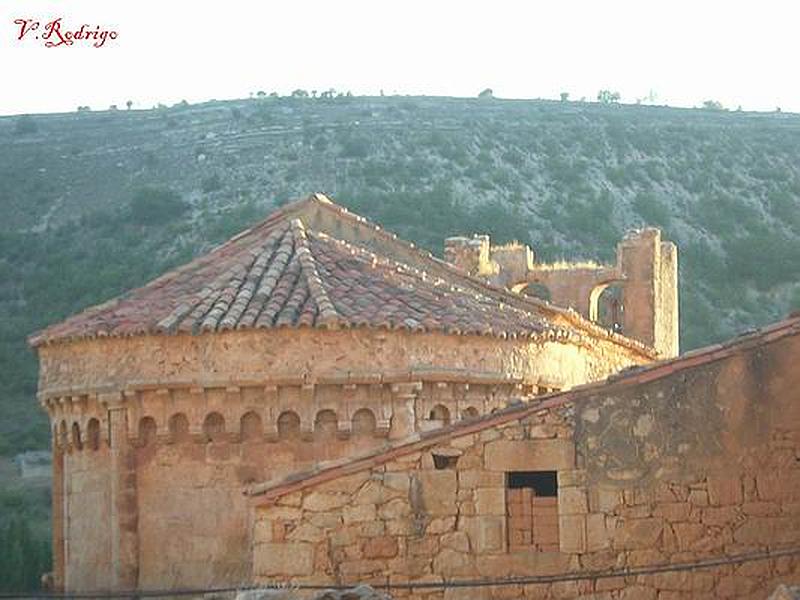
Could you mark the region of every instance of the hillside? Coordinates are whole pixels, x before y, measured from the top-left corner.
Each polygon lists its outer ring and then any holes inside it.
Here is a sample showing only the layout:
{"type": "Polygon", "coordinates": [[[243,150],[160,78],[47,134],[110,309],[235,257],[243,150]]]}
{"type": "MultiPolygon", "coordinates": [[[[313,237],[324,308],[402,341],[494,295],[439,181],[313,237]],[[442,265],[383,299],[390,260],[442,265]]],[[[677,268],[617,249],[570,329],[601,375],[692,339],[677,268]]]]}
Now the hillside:
{"type": "Polygon", "coordinates": [[[341,203],[439,254],[446,235],[485,231],[498,241],[526,241],[544,260],[562,257],[609,260],[625,229],[646,224],[658,225],[680,246],[682,345],[687,350],[783,316],[800,297],[800,116],[578,103],[406,97],[342,97],[338,98],[264,98],[138,111],[112,111],[0,118],[0,311],[0,359],[4,392],[0,405],[0,455],[47,445],[47,427],[35,401],[36,363],[24,340],[30,332],[137,285],[202,252],[268,213],[276,204],[320,190],[341,203]]]}

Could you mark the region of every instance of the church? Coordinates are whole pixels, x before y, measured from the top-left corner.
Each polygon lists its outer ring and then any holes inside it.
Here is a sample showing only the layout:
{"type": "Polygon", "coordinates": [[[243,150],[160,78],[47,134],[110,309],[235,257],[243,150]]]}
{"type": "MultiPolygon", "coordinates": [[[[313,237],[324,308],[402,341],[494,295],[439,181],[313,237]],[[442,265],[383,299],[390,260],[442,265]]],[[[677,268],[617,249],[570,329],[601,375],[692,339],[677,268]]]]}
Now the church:
{"type": "Polygon", "coordinates": [[[602,593],[612,597],[725,597],[725,589],[747,589],[754,597],[800,571],[799,558],[784,549],[800,539],[800,373],[791,367],[800,359],[800,318],[792,318],[725,344],[678,356],[678,249],[654,228],[631,232],[617,245],[616,264],[538,262],[532,249],[518,243],[494,247],[487,236],[447,238],[441,260],[318,194],[285,206],[207,254],[107,303],[93,307],[29,337],[40,358],[39,401],[50,417],[53,441],[53,577],[58,589],[68,591],[186,589],[292,582],[297,585],[381,584],[397,597],[454,597],[448,581],[504,580],[472,590],[476,598],[567,597],[602,593]],[[759,562],[735,563],[699,571],[542,581],[538,577],[702,561],[740,552],[766,552],[759,562]]]}

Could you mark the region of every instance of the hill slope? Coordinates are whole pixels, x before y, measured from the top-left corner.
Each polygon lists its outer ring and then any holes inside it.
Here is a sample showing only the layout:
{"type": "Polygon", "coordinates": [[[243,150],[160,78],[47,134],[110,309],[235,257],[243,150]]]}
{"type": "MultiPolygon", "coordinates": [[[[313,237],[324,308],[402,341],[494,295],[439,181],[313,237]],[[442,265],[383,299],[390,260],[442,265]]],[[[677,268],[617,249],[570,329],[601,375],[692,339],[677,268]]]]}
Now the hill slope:
{"type": "Polygon", "coordinates": [[[142,111],[115,111],[0,118],[0,311],[0,358],[4,394],[0,402],[0,453],[47,445],[46,424],[34,400],[36,365],[23,340],[34,330],[137,285],[202,252],[265,215],[278,203],[319,190],[399,234],[440,254],[444,236],[484,231],[500,242],[516,239],[530,244],[540,258],[612,259],[615,244],[627,228],[648,224],[660,226],[680,247],[682,344],[686,350],[783,316],[800,296],[800,116],[573,103],[411,97],[343,98],[267,98],[142,111]]]}

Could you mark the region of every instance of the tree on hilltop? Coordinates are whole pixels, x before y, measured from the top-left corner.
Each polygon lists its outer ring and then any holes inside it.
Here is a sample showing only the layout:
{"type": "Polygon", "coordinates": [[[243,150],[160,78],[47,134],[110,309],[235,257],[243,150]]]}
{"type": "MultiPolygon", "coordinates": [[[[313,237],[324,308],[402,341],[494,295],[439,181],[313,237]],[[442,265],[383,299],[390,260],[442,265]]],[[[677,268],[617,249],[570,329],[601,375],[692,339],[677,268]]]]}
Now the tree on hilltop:
{"type": "Polygon", "coordinates": [[[605,89],[598,92],[597,97],[598,102],[603,104],[607,104],[618,103],[621,97],[619,92],[605,89]]]}

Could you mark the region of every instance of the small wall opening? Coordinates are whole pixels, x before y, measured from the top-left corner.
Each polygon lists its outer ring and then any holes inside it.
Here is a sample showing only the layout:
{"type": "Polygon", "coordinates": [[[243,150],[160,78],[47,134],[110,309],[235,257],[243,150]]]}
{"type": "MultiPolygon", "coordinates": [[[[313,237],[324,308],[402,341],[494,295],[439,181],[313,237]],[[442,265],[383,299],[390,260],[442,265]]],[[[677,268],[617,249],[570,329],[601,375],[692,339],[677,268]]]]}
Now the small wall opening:
{"type": "Polygon", "coordinates": [[[352,434],[357,437],[373,435],[376,430],[376,419],[373,412],[363,407],[355,412],[352,418],[352,434]]]}
{"type": "Polygon", "coordinates": [[[83,446],[81,436],[80,425],[76,422],[72,424],[71,433],[71,438],[72,446],[77,450],[82,450],[83,446]]]}
{"type": "Polygon", "coordinates": [[[241,418],[240,423],[241,439],[247,441],[253,441],[261,439],[263,435],[263,427],[261,417],[254,411],[248,411],[241,418]]]}
{"type": "Polygon", "coordinates": [[[622,285],[613,283],[598,286],[592,290],[589,303],[589,319],[594,322],[608,329],[621,334],[623,330],[624,296],[624,289],[622,285]]]}
{"type": "Polygon", "coordinates": [[[294,411],[284,411],[278,418],[277,424],[279,439],[290,439],[299,437],[300,431],[300,418],[294,411]]]}
{"type": "Polygon", "coordinates": [[[326,409],[317,413],[314,425],[314,436],[318,438],[327,439],[334,438],[338,430],[338,419],[336,413],[332,410],[326,409]]]}
{"type": "Polygon", "coordinates": [[[220,441],[223,439],[225,432],[225,421],[223,416],[217,412],[212,412],[206,416],[203,425],[203,432],[207,441],[220,441]]]}
{"type": "Polygon", "coordinates": [[[87,428],[87,444],[89,448],[94,451],[98,450],[100,445],[100,424],[97,418],[92,418],[88,421],[87,428]]]}
{"type": "Polygon", "coordinates": [[[432,456],[435,469],[440,470],[451,469],[455,469],[458,463],[459,455],[446,455],[434,453],[433,452],[432,456]]]}
{"type": "Polygon", "coordinates": [[[439,421],[442,426],[450,424],[450,413],[449,409],[445,406],[441,404],[438,404],[432,408],[429,414],[429,419],[433,421],[439,421]]]}
{"type": "Polygon", "coordinates": [[[465,409],[462,413],[462,418],[465,420],[470,420],[478,418],[480,416],[477,408],[471,406],[465,409]]]}
{"type": "Polygon", "coordinates": [[[507,473],[506,498],[508,542],[509,550],[533,548],[542,552],[559,552],[558,493],[557,473],[553,471],[523,471],[507,473]]]}
{"type": "Polygon", "coordinates": [[[156,443],[157,425],[154,418],[148,416],[140,419],[138,431],[139,435],[139,444],[145,446],[156,443]]]}
{"type": "Polygon", "coordinates": [[[176,413],[170,417],[168,424],[170,440],[177,443],[187,441],[189,438],[189,422],[187,416],[183,413],[176,413]]]}
{"type": "Polygon", "coordinates": [[[508,478],[507,487],[513,489],[532,488],[538,497],[557,497],[558,486],[557,485],[557,471],[523,471],[521,472],[509,472],[507,475],[508,478]]]}

